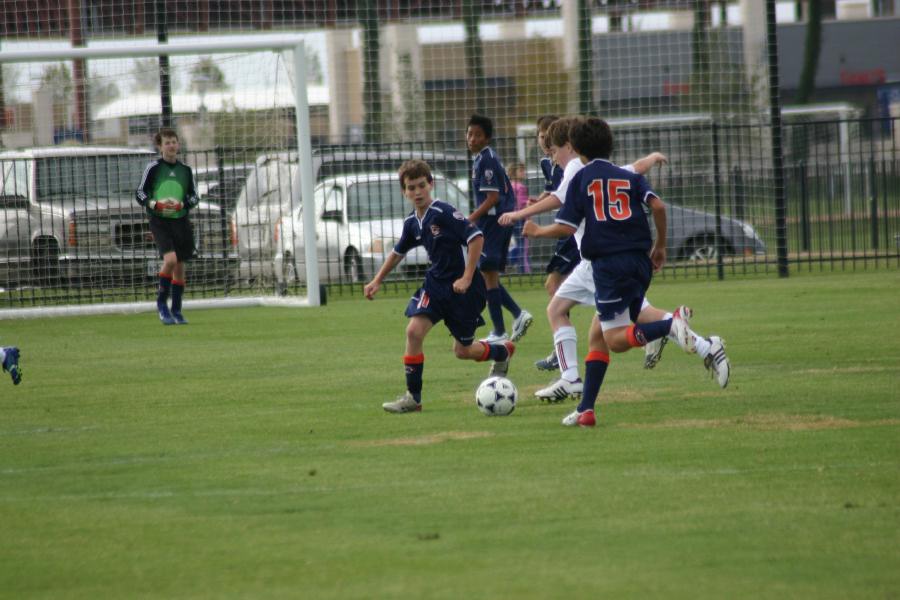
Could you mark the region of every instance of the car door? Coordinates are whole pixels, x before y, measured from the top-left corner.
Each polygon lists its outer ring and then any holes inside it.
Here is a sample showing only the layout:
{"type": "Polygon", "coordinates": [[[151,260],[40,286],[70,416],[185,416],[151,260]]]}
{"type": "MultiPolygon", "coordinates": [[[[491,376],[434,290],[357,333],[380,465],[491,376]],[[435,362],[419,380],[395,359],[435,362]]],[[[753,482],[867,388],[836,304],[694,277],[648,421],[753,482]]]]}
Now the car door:
{"type": "Polygon", "coordinates": [[[346,190],[343,184],[335,182],[326,189],[323,195],[323,202],[321,206],[317,206],[317,221],[316,225],[318,240],[317,248],[319,253],[320,275],[330,281],[339,281],[342,276],[343,258],[347,240],[346,225],[346,190]]]}
{"type": "MultiPolygon", "coordinates": [[[[0,271],[3,275],[3,282],[17,281],[26,277],[28,273],[20,272],[19,263],[29,258],[31,241],[31,219],[29,213],[32,207],[28,199],[29,166],[27,160],[2,160],[0,164],[0,264],[0,271]]],[[[35,222],[39,222],[39,215],[35,215],[35,222]]]]}

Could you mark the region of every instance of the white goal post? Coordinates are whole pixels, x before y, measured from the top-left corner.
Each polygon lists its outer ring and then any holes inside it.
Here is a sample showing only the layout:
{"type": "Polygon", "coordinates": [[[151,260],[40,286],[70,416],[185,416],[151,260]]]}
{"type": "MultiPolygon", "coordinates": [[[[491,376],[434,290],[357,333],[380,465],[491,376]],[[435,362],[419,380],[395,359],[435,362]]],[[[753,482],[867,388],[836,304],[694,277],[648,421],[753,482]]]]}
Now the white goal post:
{"type": "MultiPolygon", "coordinates": [[[[302,223],[306,261],[306,297],[241,296],[205,299],[185,299],[185,309],[268,305],[273,306],[318,306],[322,304],[315,232],[314,186],[309,106],[307,91],[307,56],[303,37],[285,36],[279,39],[261,39],[161,44],[112,44],[99,47],[78,47],[62,49],[47,49],[0,51],[0,65],[20,63],[50,63],[76,60],[101,59],[144,58],[181,55],[194,55],[199,56],[256,52],[292,52],[293,64],[293,84],[296,137],[296,148],[289,148],[298,155],[298,175],[291,188],[299,192],[301,206],[311,208],[302,211],[302,223]]],[[[102,302],[94,304],[64,304],[0,309],[0,319],[112,313],[155,311],[154,302],[102,302]]]]}

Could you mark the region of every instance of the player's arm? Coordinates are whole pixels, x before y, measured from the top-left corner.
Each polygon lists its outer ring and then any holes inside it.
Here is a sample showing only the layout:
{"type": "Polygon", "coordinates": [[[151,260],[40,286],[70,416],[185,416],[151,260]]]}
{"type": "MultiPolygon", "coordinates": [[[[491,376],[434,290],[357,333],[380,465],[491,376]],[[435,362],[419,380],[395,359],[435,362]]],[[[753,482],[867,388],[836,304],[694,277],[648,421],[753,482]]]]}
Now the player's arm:
{"type": "Polygon", "coordinates": [[[526,237],[537,238],[564,238],[574,234],[578,229],[569,225],[560,223],[555,223],[543,226],[540,226],[529,220],[524,224],[523,233],[526,237]]]}
{"type": "Polygon", "coordinates": [[[136,193],[136,201],[140,206],[154,210],[156,207],[156,200],[151,198],[152,184],[158,163],[152,162],[148,164],[143,173],[142,178],[136,193]]]}
{"type": "Polygon", "coordinates": [[[483,248],[484,240],[483,233],[479,232],[469,239],[467,246],[467,258],[466,267],[463,276],[456,280],[453,284],[453,288],[454,292],[461,294],[466,292],[470,286],[483,248]]]}
{"type": "Polygon", "coordinates": [[[484,202],[471,213],[468,218],[470,222],[477,223],[479,219],[490,211],[499,201],[499,191],[487,191],[484,202]]]}
{"type": "Polygon", "coordinates": [[[507,226],[519,221],[527,219],[534,215],[555,210],[562,206],[562,202],[554,194],[542,194],[541,198],[537,202],[517,211],[505,213],[498,219],[500,225],[507,226]]]}
{"type": "Polygon", "coordinates": [[[395,252],[391,252],[386,258],[383,264],[372,280],[364,288],[364,294],[367,299],[372,300],[380,288],[382,282],[387,276],[403,259],[406,256],[395,252]]]}
{"type": "Polygon", "coordinates": [[[653,263],[654,271],[659,271],[665,263],[667,257],[666,248],[667,222],[666,208],[664,202],[657,196],[651,195],[648,203],[656,230],[656,239],[650,253],[651,262],[653,263]]]}
{"type": "Polygon", "coordinates": [[[187,209],[189,210],[196,207],[199,203],[200,199],[196,191],[197,188],[193,172],[188,166],[189,176],[190,174],[188,188],[185,194],[185,204],[187,209]]]}
{"type": "Polygon", "coordinates": [[[642,175],[646,173],[655,166],[667,164],[668,160],[666,156],[659,152],[654,152],[638,160],[631,165],[635,172],[642,175]]]}

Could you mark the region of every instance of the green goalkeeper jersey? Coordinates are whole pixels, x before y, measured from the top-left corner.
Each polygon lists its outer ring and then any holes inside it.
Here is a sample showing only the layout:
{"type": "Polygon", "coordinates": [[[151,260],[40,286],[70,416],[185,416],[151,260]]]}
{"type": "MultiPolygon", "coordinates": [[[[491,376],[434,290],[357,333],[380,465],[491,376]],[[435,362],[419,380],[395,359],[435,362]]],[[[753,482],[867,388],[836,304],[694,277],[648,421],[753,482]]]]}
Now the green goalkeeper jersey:
{"type": "Polygon", "coordinates": [[[141,182],[136,194],[137,203],[146,208],[149,214],[164,218],[175,219],[184,217],[190,209],[195,207],[199,202],[191,168],[179,161],[171,163],[159,158],[152,162],[145,168],[141,182]],[[157,201],[173,199],[181,203],[181,209],[175,210],[156,206],[157,201]]]}

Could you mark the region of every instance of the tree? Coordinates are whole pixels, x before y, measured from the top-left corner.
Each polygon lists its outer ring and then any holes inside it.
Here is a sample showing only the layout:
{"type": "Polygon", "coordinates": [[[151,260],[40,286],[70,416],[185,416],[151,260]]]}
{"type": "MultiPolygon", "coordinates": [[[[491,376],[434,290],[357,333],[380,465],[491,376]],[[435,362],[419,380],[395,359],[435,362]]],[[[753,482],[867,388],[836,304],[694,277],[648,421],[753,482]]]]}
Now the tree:
{"type": "Polygon", "coordinates": [[[193,66],[190,70],[190,83],[189,87],[190,91],[203,93],[207,91],[219,91],[226,90],[230,87],[225,80],[225,76],[221,69],[217,66],[212,58],[208,57],[204,57],[193,66]]]}
{"type": "Polygon", "coordinates": [[[39,90],[50,90],[52,94],[54,102],[65,103],[70,102],[74,88],[71,72],[66,64],[62,63],[56,63],[45,66],[42,72],[39,85],[39,90]]]}
{"type": "Polygon", "coordinates": [[[132,79],[132,91],[137,92],[152,92],[157,93],[160,87],[159,70],[159,63],[157,58],[149,58],[133,60],[132,79]]]}
{"type": "Polygon", "coordinates": [[[98,108],[103,106],[119,98],[121,94],[119,88],[115,82],[99,78],[90,78],[88,81],[88,89],[89,103],[91,107],[98,108]]]}
{"type": "Polygon", "coordinates": [[[316,51],[309,46],[305,46],[305,52],[307,67],[307,83],[321,85],[324,80],[323,69],[320,57],[316,51]]]}

